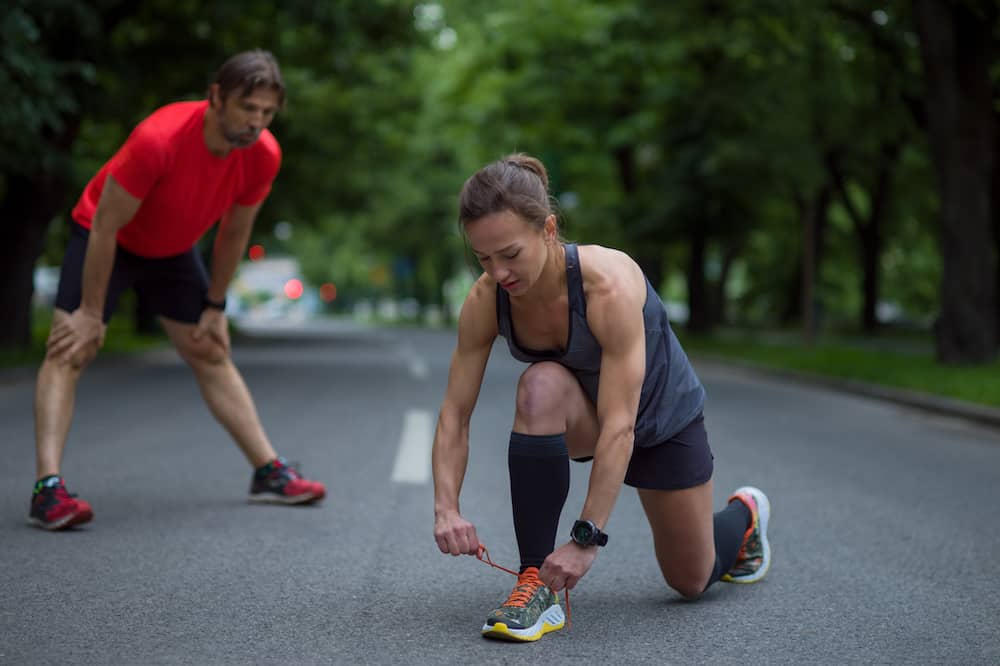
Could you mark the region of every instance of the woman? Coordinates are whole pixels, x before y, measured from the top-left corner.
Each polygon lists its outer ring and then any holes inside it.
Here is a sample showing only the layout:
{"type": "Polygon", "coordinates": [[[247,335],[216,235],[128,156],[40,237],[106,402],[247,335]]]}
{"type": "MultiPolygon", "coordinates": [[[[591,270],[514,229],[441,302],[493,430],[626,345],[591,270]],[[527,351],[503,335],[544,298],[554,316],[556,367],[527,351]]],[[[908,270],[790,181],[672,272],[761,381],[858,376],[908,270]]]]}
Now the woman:
{"type": "Polygon", "coordinates": [[[503,335],[513,356],[530,364],[519,379],[508,459],[515,531],[521,559],[519,580],[508,600],[486,618],[483,635],[526,642],[563,627],[564,619],[557,592],[575,587],[609,539],[604,530],[622,483],[636,488],[653,533],[656,556],[667,585],[692,600],[717,580],[753,583],[763,578],[771,562],[766,532],[770,509],[766,495],[752,486],[737,489],[724,509],[712,516],[712,458],[703,421],[704,390],[669,326],[663,304],[637,264],[624,253],[596,245],[578,246],[562,243],[550,204],[546,170],[538,160],[518,153],[488,165],[467,180],[460,195],[460,224],[484,271],[469,292],[460,315],[457,341],[434,441],[435,539],[441,551],[454,555],[479,553],[475,527],[460,515],[458,497],[468,458],[469,425],[493,341],[503,335]],[[557,523],[569,491],[569,459],[592,462],[588,493],[568,542],[555,549],[557,523]]]}

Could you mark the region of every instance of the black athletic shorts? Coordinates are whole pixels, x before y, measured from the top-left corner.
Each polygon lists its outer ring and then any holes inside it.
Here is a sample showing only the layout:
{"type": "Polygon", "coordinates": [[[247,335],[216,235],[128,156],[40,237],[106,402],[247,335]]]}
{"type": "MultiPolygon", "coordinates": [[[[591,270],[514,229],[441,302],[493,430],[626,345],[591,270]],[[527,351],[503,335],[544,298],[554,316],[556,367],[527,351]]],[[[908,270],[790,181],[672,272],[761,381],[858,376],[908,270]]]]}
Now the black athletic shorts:
{"type": "MultiPolygon", "coordinates": [[[[714,458],[710,449],[703,414],[699,414],[690,424],[670,439],[650,447],[635,447],[624,480],[625,484],[636,488],[660,490],[672,490],[692,488],[703,484],[711,479],[714,467],[714,458]]],[[[592,457],[573,459],[580,462],[590,461],[592,457]]]]}
{"type": "MultiPolygon", "coordinates": [[[[180,322],[197,323],[204,308],[204,299],[208,286],[208,274],[196,248],[179,255],[162,258],[148,258],[139,256],[118,247],[106,294],[103,321],[107,323],[115,310],[119,296],[130,287],[134,289],[148,311],[180,322]]],[[[79,307],[82,297],[82,272],[90,230],[72,222],[70,237],[62,265],[55,306],[71,313],[79,307]]]]}

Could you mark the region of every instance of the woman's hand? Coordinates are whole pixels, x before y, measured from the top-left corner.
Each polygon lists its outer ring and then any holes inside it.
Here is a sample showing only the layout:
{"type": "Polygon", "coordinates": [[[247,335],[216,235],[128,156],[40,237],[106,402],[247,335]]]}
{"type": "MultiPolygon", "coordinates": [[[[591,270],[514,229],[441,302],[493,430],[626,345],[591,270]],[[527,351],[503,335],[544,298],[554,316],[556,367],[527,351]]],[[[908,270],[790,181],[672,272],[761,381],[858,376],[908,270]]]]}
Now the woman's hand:
{"type": "Polygon", "coordinates": [[[436,542],[441,552],[455,556],[464,554],[477,555],[480,548],[480,544],[474,525],[465,519],[456,511],[451,511],[436,515],[434,534],[436,542]]]}
{"type": "Polygon", "coordinates": [[[539,571],[539,577],[548,587],[557,592],[563,589],[572,589],[587,572],[596,558],[598,547],[594,546],[581,546],[573,542],[569,542],[557,549],[547,557],[539,571]]]}

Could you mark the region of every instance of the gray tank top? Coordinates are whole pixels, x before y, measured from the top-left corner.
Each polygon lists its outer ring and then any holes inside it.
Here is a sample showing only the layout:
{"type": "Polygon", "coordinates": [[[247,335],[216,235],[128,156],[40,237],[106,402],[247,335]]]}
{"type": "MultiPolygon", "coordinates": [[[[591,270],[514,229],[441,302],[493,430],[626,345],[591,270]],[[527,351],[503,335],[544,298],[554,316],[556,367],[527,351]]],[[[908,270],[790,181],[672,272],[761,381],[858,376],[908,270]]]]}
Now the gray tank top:
{"type": "MultiPolygon", "coordinates": [[[[635,445],[641,447],[653,446],[669,439],[682,430],[703,411],[705,391],[686,355],[670,327],[663,303],[647,279],[646,283],[647,295],[643,310],[646,346],[646,370],[641,392],[635,429],[635,445]]],[[[586,304],[577,246],[565,243],[569,314],[568,346],[565,352],[528,350],[518,345],[513,327],[509,295],[497,284],[496,297],[497,321],[500,335],[506,339],[510,352],[515,359],[528,363],[551,361],[561,364],[575,375],[589,399],[596,405],[602,350],[589,328],[586,317],[586,304]]]]}

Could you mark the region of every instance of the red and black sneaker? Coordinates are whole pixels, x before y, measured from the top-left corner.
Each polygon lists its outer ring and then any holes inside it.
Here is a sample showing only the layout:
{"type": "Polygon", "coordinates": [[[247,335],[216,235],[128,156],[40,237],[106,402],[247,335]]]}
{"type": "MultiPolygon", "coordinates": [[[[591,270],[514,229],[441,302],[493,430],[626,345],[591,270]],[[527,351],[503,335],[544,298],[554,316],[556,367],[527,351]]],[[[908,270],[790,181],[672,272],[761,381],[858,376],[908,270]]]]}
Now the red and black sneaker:
{"type": "Polygon", "coordinates": [[[307,504],[317,502],[325,497],[325,487],[322,483],[304,479],[295,468],[281,457],[255,470],[250,489],[249,499],[253,502],[262,502],[288,504],[307,504]]]}
{"type": "Polygon", "coordinates": [[[41,479],[35,484],[30,509],[29,522],[34,525],[47,530],[58,530],[68,528],[88,522],[93,518],[93,512],[88,502],[76,498],[76,496],[67,492],[63,479],[55,474],[41,479]]]}

